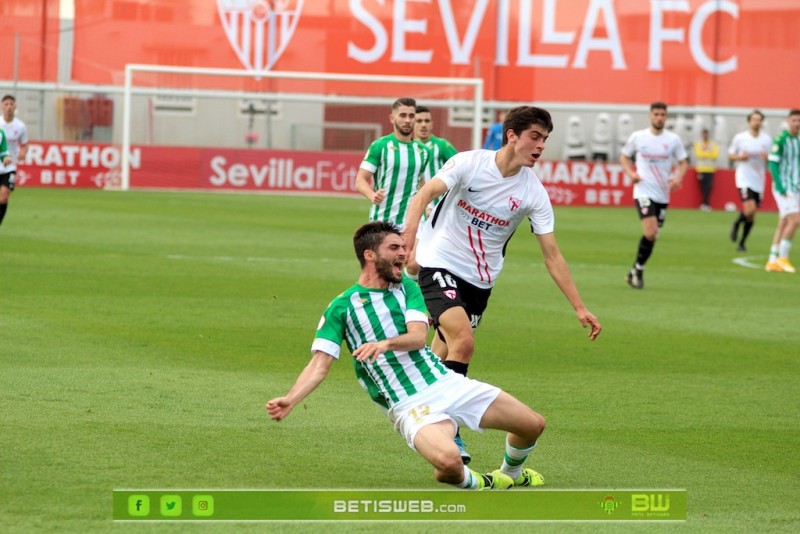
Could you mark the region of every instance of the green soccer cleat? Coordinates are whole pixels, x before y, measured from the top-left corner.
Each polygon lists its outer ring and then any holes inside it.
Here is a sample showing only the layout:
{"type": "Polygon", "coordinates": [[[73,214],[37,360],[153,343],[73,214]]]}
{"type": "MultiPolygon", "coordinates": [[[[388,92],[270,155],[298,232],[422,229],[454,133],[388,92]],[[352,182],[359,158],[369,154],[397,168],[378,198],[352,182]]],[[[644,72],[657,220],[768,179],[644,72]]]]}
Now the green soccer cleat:
{"type": "Polygon", "coordinates": [[[499,469],[487,474],[481,476],[485,479],[483,480],[489,479],[490,483],[482,489],[501,490],[507,490],[514,486],[514,481],[506,474],[499,469]]]}
{"type": "Polygon", "coordinates": [[[529,487],[544,486],[544,479],[542,475],[536,471],[530,468],[523,468],[521,475],[517,479],[513,481],[514,486],[531,486],[529,487]]]}

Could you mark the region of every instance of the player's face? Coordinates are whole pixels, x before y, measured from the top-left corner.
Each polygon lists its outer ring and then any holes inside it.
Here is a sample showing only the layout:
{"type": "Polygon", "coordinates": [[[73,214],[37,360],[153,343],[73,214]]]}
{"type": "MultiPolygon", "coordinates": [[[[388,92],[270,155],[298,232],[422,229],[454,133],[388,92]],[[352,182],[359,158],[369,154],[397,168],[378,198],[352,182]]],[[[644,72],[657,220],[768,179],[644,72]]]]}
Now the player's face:
{"type": "Polygon", "coordinates": [[[2,102],[2,112],[7,121],[13,118],[15,113],[16,107],[16,102],[10,99],[8,99],[2,102]]]}
{"type": "Polygon", "coordinates": [[[657,108],[650,111],[651,126],[654,130],[659,131],[663,130],[666,122],[667,114],[666,110],[657,108]]]}
{"type": "Polygon", "coordinates": [[[524,131],[518,136],[511,130],[508,131],[508,140],[512,145],[516,161],[523,166],[532,167],[541,155],[544,149],[545,142],[549,136],[549,132],[542,125],[534,124],[524,131]]]}
{"type": "Polygon", "coordinates": [[[403,239],[398,234],[388,234],[384,239],[379,248],[376,256],[375,265],[376,270],[379,276],[388,282],[395,283],[400,283],[402,280],[402,271],[407,256],[403,239]]]}
{"type": "Polygon", "coordinates": [[[414,132],[414,137],[420,141],[425,142],[429,140],[432,134],[432,120],[431,113],[427,112],[421,112],[416,114],[414,132]]]}
{"type": "Polygon", "coordinates": [[[390,119],[396,132],[404,136],[408,136],[413,135],[415,118],[415,108],[412,106],[401,106],[396,110],[394,110],[390,117],[390,119]]]}
{"type": "Polygon", "coordinates": [[[762,124],[763,119],[760,114],[755,113],[750,116],[748,120],[749,127],[752,131],[756,132],[760,131],[762,124]]]}
{"type": "Polygon", "coordinates": [[[788,120],[788,126],[789,126],[788,130],[791,135],[796,136],[800,133],[800,115],[791,115],[788,120]]]}

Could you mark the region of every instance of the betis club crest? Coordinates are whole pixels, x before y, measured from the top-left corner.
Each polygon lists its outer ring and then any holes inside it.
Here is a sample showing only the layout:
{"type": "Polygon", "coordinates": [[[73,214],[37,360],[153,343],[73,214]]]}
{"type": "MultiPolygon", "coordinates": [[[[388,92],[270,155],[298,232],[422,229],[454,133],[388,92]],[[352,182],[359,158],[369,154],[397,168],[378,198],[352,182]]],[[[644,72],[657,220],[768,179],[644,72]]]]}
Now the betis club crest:
{"type": "Polygon", "coordinates": [[[296,29],[302,9],[304,0],[217,0],[218,13],[228,40],[244,67],[248,70],[259,71],[270,70],[284,52],[296,29]]]}

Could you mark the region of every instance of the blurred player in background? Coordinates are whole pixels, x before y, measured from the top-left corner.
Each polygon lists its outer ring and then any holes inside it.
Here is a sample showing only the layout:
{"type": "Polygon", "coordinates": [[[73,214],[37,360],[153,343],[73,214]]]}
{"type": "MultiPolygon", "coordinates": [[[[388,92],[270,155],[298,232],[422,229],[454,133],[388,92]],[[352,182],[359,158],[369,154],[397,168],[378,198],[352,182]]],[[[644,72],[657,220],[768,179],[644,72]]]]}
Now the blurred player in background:
{"type": "Polygon", "coordinates": [[[633,289],[643,289],[643,271],[646,263],[652,253],[659,230],[664,224],[671,191],[681,187],[688,166],[687,155],[682,141],[678,135],[664,129],[667,117],[667,105],[662,102],[653,102],[650,107],[650,128],[633,132],[621,151],[620,162],[624,171],[634,183],[633,194],[643,233],[639,243],[636,259],[625,280],[633,289]],[[678,169],[672,174],[674,163],[678,169]]]}
{"type": "MultiPolygon", "coordinates": [[[[480,323],[493,287],[503,267],[506,245],[517,228],[527,219],[538,240],[548,272],[573,307],[581,324],[591,327],[590,339],[596,339],[602,327],[582,301],[554,236],[554,214],[547,192],[532,168],[540,156],[553,126],[550,114],[542,108],[523,106],[510,110],[505,119],[502,148],[498,151],[478,150],[462,152],[452,157],[412,200],[407,217],[404,237],[407,247],[413,247],[422,215],[432,199],[445,195],[426,222],[417,246],[417,260],[420,265],[419,284],[438,335],[446,345],[437,355],[445,360],[444,365],[466,377],[474,349],[474,331],[480,323]]],[[[464,461],[469,459],[461,439],[457,437],[464,461]]]]}
{"type": "Polygon", "coordinates": [[[497,111],[496,120],[489,128],[483,144],[483,149],[492,150],[496,150],[500,149],[502,145],[503,129],[503,125],[506,115],[506,111],[497,111]]]}
{"type": "Polygon", "coordinates": [[[710,133],[707,128],[703,128],[701,132],[701,139],[695,142],[693,146],[695,161],[695,168],[702,195],[701,211],[711,211],[710,201],[710,197],[713,186],[716,163],[719,153],[719,145],[714,140],[710,139],[710,133]]]}
{"type": "Polygon", "coordinates": [[[745,242],[754,224],[754,220],[757,209],[762,203],[766,178],[767,158],[772,140],[762,129],[764,115],[757,109],[748,115],[748,130],[736,134],[732,140],[729,150],[729,159],[735,163],[735,181],[742,203],[742,209],[732,226],[730,237],[732,242],[738,242],[737,250],[741,252],[746,251],[745,242]],[[740,227],[744,227],[740,239],[738,234],[740,227]]]}
{"type": "Polygon", "coordinates": [[[354,367],[359,382],[373,400],[386,414],[394,427],[405,439],[408,445],[434,466],[434,475],[437,481],[468,489],[506,489],[512,486],[539,486],[545,483],[540,473],[522,466],[545,427],[545,419],[515,398],[492,385],[467,378],[451,371],[425,345],[428,326],[427,310],[419,286],[401,274],[407,253],[398,227],[386,222],[372,222],[359,227],[354,236],[354,249],[362,269],[357,283],[334,299],[323,313],[311,348],[312,358],[286,394],[266,402],[267,411],[272,420],[281,421],[325,379],[344,342],[354,357],[354,367]],[[453,438],[460,424],[481,432],[488,428],[507,431],[504,459],[500,468],[488,474],[479,474],[465,466],[453,438]]]}
{"type": "MultiPolygon", "coordinates": [[[[429,181],[438,171],[457,151],[453,145],[447,140],[433,135],[433,122],[430,109],[426,106],[417,105],[416,110],[416,115],[414,133],[414,138],[430,149],[431,157],[424,174],[425,182],[429,181]]],[[[416,250],[411,250],[407,261],[406,274],[415,281],[419,271],[419,266],[416,262],[415,257],[416,250]]],[[[423,221],[441,200],[438,196],[429,204],[423,217],[423,221]]]]}
{"type": "Polygon", "coordinates": [[[19,119],[15,117],[16,107],[15,97],[11,95],[5,95],[0,102],[2,109],[2,118],[0,118],[0,130],[4,135],[4,142],[7,146],[7,152],[8,158],[3,154],[4,150],[0,143],[0,158],[2,158],[2,165],[0,165],[0,223],[1,225],[6,213],[11,192],[14,190],[17,170],[17,161],[23,161],[26,155],[28,146],[28,137],[26,125],[19,119]]]}
{"type": "Polygon", "coordinates": [[[791,109],[788,119],[788,129],[783,131],[774,138],[769,156],[769,169],[773,179],[772,189],[779,211],[779,221],[774,235],[769,258],[765,268],[768,272],[780,272],[795,273],[796,269],[789,260],[792,241],[800,220],[800,109],[791,109]]]}
{"type": "Polygon", "coordinates": [[[356,176],[356,189],[373,204],[369,214],[369,220],[391,222],[402,228],[410,199],[418,191],[430,158],[430,150],[421,143],[413,139],[416,102],[411,98],[399,98],[393,104],[389,119],[393,129],[392,133],[374,141],[370,146],[356,176]]]}

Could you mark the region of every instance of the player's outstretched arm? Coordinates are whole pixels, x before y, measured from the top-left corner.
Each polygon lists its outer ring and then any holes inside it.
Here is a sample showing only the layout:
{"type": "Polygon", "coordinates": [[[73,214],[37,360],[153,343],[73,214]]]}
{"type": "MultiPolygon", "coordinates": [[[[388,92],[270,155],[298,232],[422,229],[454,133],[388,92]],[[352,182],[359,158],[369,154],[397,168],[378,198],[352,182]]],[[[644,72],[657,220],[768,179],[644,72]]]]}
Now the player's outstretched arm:
{"type": "Polygon", "coordinates": [[[578,319],[583,327],[590,327],[589,338],[593,341],[601,333],[602,327],[598,320],[585,306],[571,276],[567,263],[560,251],[553,233],[537,235],[548,272],[575,310],[578,319]]]}
{"type": "Polygon", "coordinates": [[[286,418],[295,406],[319,386],[327,375],[334,359],[331,355],[321,351],[316,351],[289,391],[284,396],[275,398],[267,402],[265,406],[270,417],[276,421],[286,418]]]}
{"type": "Polygon", "coordinates": [[[425,184],[412,199],[406,215],[404,230],[403,235],[407,251],[411,251],[414,247],[417,231],[422,215],[427,207],[433,199],[439,197],[447,191],[447,186],[441,179],[434,177],[425,184]]]}

